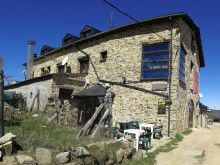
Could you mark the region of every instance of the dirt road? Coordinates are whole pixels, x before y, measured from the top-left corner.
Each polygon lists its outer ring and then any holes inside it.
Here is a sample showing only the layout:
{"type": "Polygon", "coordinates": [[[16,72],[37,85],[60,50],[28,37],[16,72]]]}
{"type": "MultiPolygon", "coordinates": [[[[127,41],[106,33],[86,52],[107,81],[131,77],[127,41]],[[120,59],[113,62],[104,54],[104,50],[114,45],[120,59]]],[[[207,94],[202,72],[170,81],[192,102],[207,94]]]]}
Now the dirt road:
{"type": "Polygon", "coordinates": [[[220,123],[214,123],[214,125],[210,126],[208,127],[210,128],[197,128],[193,129],[193,131],[190,135],[186,136],[182,142],[180,142],[177,148],[170,152],[164,153],[159,154],[156,159],[157,161],[157,165],[220,165],[220,123]]]}

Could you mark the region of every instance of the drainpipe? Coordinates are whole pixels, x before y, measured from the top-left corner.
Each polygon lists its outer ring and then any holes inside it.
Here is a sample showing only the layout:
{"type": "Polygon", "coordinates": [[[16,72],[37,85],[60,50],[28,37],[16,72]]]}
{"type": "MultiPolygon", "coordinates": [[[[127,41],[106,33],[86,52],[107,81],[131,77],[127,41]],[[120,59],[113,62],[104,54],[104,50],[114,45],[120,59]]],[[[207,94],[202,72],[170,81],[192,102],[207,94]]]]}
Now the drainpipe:
{"type": "Polygon", "coordinates": [[[26,78],[27,80],[33,78],[33,67],[34,53],[34,49],[35,41],[28,41],[27,44],[27,63],[26,74],[26,78]]]}
{"type": "Polygon", "coordinates": [[[173,24],[172,17],[169,17],[170,27],[171,37],[170,42],[170,46],[169,61],[169,89],[168,100],[166,102],[166,109],[168,112],[168,137],[170,137],[170,117],[171,113],[170,115],[172,101],[171,100],[171,87],[172,83],[171,85],[172,79],[172,61],[173,47],[172,49],[173,41],[173,24]]]}

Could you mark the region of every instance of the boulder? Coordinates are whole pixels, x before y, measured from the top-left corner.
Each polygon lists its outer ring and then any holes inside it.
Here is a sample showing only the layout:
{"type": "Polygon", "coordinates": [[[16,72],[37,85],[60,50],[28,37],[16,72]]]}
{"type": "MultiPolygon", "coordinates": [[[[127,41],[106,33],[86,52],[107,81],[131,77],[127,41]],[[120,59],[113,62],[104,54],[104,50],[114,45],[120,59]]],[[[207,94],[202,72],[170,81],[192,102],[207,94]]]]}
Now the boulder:
{"type": "Polygon", "coordinates": [[[71,157],[71,153],[69,152],[65,152],[61,153],[57,155],[56,156],[57,163],[58,162],[62,164],[69,162],[71,157]]]}
{"type": "Polygon", "coordinates": [[[132,159],[137,160],[142,158],[143,156],[143,151],[140,150],[138,151],[133,155],[132,159]]]}
{"type": "Polygon", "coordinates": [[[88,145],[87,146],[89,153],[91,153],[91,155],[95,155],[96,153],[100,151],[100,148],[97,144],[93,143],[88,145]]]}
{"type": "Polygon", "coordinates": [[[0,138],[0,144],[3,144],[9,141],[13,141],[16,137],[17,136],[11,133],[8,133],[6,134],[0,138]]]}
{"type": "Polygon", "coordinates": [[[114,165],[116,163],[116,159],[115,161],[113,154],[109,154],[108,157],[109,158],[105,161],[105,165],[114,165]]]}
{"type": "Polygon", "coordinates": [[[13,142],[11,141],[9,141],[7,142],[3,144],[2,143],[2,148],[5,155],[11,155],[13,152],[13,142]]]}
{"type": "Polygon", "coordinates": [[[130,159],[132,157],[133,153],[132,152],[132,148],[127,148],[122,150],[124,150],[124,158],[126,159],[130,159]]]}
{"type": "Polygon", "coordinates": [[[81,146],[82,147],[77,147],[76,149],[72,149],[71,153],[72,153],[73,156],[78,157],[85,157],[90,155],[90,154],[87,150],[86,148],[81,146]]]}
{"type": "Polygon", "coordinates": [[[0,162],[3,158],[3,154],[2,145],[0,145],[0,162]]]}
{"type": "Polygon", "coordinates": [[[36,161],[30,156],[28,155],[16,155],[16,159],[17,159],[19,165],[37,165],[36,161]]]}
{"type": "Polygon", "coordinates": [[[65,163],[65,165],[80,165],[74,162],[69,162],[71,163],[65,163]]]}
{"type": "Polygon", "coordinates": [[[124,152],[122,148],[120,148],[116,153],[116,161],[119,163],[121,163],[124,157],[124,152]]]}
{"type": "Polygon", "coordinates": [[[51,151],[45,148],[37,148],[36,151],[36,160],[39,164],[44,165],[51,164],[52,160],[52,155],[51,151]]]}
{"type": "Polygon", "coordinates": [[[15,158],[14,156],[4,156],[4,157],[3,161],[4,165],[18,165],[18,163],[15,158]]]}
{"type": "Polygon", "coordinates": [[[123,148],[124,152],[124,158],[127,159],[131,159],[134,154],[135,154],[136,150],[136,148],[134,148],[133,144],[126,144],[126,146],[127,147],[123,148]]]}

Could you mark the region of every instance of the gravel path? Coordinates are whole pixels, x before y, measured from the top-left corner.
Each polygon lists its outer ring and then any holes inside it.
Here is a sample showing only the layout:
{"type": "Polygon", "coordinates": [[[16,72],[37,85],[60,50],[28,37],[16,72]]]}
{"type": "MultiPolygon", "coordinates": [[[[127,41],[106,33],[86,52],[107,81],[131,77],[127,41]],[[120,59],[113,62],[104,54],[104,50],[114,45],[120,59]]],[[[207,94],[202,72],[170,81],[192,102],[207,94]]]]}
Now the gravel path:
{"type": "Polygon", "coordinates": [[[177,148],[170,152],[164,153],[159,154],[156,159],[157,161],[157,165],[220,165],[220,123],[215,123],[212,125],[208,127],[210,128],[195,128],[191,134],[185,137],[183,141],[179,143],[178,148],[177,148]]]}

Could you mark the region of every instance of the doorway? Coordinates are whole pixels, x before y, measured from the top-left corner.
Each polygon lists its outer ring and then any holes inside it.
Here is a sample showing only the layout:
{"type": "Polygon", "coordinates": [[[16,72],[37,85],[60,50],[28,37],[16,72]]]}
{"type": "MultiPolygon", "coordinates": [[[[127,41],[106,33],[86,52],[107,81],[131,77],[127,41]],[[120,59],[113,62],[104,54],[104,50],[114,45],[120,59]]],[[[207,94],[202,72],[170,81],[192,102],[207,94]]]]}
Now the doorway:
{"type": "Polygon", "coordinates": [[[189,123],[188,124],[189,128],[192,128],[193,126],[193,120],[194,108],[194,104],[192,100],[189,102],[189,123]]]}
{"type": "MultiPolygon", "coordinates": [[[[93,115],[96,110],[97,107],[99,107],[100,103],[97,97],[91,97],[89,98],[84,98],[79,100],[78,105],[78,110],[79,108],[78,115],[78,124],[81,125],[85,125],[87,122],[93,115]]],[[[100,113],[96,121],[94,122],[96,123],[98,122],[101,116],[100,113]]]]}

